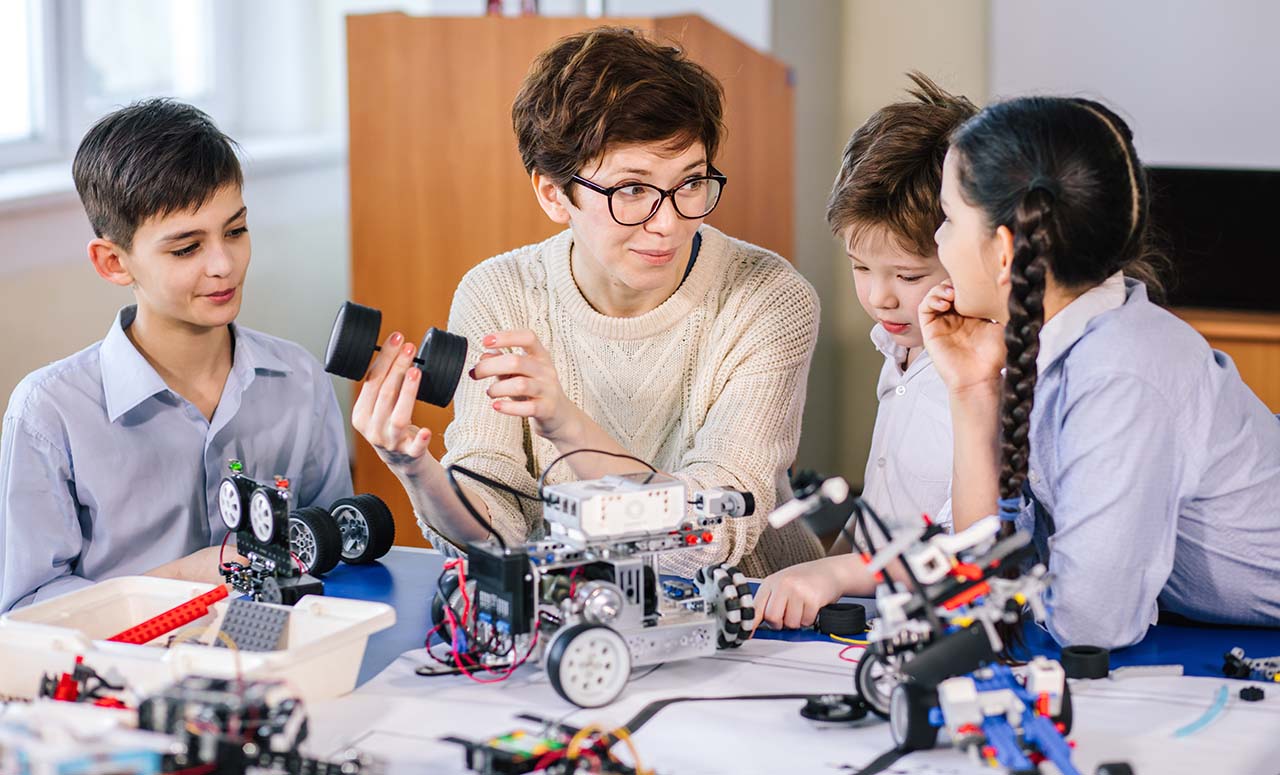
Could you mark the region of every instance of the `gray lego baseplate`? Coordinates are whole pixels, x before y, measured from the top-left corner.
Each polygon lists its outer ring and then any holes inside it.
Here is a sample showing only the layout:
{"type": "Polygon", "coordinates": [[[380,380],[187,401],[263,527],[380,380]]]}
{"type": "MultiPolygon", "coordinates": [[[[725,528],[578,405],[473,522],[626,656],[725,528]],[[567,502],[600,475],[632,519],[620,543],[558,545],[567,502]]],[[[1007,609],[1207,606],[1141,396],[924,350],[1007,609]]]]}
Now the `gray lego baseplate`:
{"type": "MultiPolygon", "coordinates": [[[[285,647],[284,641],[291,610],[244,599],[235,599],[230,602],[227,612],[222,622],[220,632],[226,635],[239,650],[251,652],[274,651],[285,647]]],[[[223,639],[219,638],[214,643],[215,647],[229,647],[223,639]]]]}

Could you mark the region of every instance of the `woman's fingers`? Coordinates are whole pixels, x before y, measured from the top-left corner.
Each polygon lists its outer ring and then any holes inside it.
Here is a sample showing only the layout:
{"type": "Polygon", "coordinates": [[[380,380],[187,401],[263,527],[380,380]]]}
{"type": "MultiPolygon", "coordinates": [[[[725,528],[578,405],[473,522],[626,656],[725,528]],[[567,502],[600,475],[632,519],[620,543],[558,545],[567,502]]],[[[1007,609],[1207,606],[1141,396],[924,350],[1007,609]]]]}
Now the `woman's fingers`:
{"type": "MultiPolygon", "coordinates": [[[[403,391],[405,375],[412,363],[414,349],[412,343],[405,343],[399,350],[394,360],[384,376],[367,423],[368,429],[376,434],[384,446],[388,443],[394,444],[398,439],[398,435],[384,435],[391,415],[399,397],[403,391]]],[[[376,441],[366,433],[366,437],[372,444],[379,445],[376,441]]]]}
{"type": "Polygon", "coordinates": [[[496,381],[485,391],[489,397],[494,399],[501,398],[513,398],[519,400],[538,397],[542,394],[542,386],[535,380],[521,376],[513,376],[496,381]]]}
{"type": "Polygon", "coordinates": [[[401,440],[404,431],[412,424],[412,416],[416,403],[418,387],[422,376],[421,371],[415,367],[407,370],[398,396],[388,417],[385,438],[401,440]]]}
{"type": "Polygon", "coordinates": [[[523,329],[496,332],[483,338],[482,343],[485,348],[490,349],[521,348],[529,355],[535,357],[542,357],[548,354],[546,349],[532,330],[523,329]]]}
{"type": "Polygon", "coordinates": [[[501,414],[517,417],[528,418],[541,416],[544,402],[542,399],[513,400],[505,398],[500,398],[492,401],[492,408],[501,414]]]}
{"type": "Polygon", "coordinates": [[[352,422],[357,431],[363,432],[382,386],[382,382],[391,364],[398,353],[398,348],[403,338],[399,332],[393,332],[386,340],[383,347],[374,358],[352,409],[352,422]]]}

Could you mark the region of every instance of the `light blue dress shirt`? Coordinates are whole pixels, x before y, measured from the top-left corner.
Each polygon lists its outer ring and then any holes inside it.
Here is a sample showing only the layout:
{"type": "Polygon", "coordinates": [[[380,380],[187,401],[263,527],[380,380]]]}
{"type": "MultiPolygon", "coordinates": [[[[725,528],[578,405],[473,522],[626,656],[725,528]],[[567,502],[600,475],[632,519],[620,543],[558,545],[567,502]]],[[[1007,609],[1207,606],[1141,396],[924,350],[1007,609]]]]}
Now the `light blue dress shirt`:
{"type": "Polygon", "coordinates": [[[218,513],[216,492],[229,458],[242,459],[248,476],[265,481],[278,474],[289,477],[297,506],[327,505],[352,491],[343,421],[330,380],[314,357],[298,345],[232,324],[234,351],[232,368],[211,422],[187,400],[172,392],[124,333],[137,313],[133,306],[123,308],[104,340],[27,376],[14,391],[5,414],[0,445],[0,612],[55,596],[109,577],[141,573],[222,541],[227,531],[218,513]]]}
{"type": "Polygon", "coordinates": [[[1191,326],[1149,301],[1144,284],[1117,276],[1075,300],[1044,326],[1031,427],[1031,453],[1027,488],[1030,498],[1018,518],[1018,528],[1030,531],[1053,576],[1047,628],[1059,643],[1121,647],[1139,641],[1162,609],[1205,622],[1280,626],[1280,421],[1244,383],[1229,356],[1213,349],[1191,326]]]}

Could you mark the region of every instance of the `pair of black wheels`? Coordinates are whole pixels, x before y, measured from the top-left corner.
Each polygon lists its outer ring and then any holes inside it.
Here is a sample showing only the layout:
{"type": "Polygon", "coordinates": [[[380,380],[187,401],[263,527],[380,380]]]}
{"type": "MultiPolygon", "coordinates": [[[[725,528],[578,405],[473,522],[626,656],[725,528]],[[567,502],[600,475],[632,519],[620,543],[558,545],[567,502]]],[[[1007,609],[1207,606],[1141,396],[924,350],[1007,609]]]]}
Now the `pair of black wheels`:
{"type": "Polygon", "coordinates": [[[372,563],[386,554],[394,544],[395,526],[391,512],[382,500],[372,494],[364,494],[338,500],[327,509],[315,506],[292,511],[289,516],[288,535],[290,550],[306,572],[315,575],[322,575],[332,570],[340,561],[355,565],[372,563]]]}
{"type": "MultiPolygon", "coordinates": [[[[380,310],[348,301],[340,309],[333,325],[325,356],[325,371],[355,381],[363,380],[375,351],[380,350],[379,341],[382,314],[380,310]]],[[[442,407],[449,404],[460,380],[467,353],[467,340],[463,337],[432,327],[424,335],[413,365],[423,373],[416,396],[419,401],[442,407]]]]}

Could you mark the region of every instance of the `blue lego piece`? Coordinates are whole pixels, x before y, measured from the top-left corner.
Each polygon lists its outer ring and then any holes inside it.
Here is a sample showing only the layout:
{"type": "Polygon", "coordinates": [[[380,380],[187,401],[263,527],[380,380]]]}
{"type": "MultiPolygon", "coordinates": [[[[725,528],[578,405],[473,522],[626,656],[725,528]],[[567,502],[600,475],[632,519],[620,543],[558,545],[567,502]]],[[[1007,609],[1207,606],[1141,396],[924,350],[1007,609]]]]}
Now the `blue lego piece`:
{"type": "Polygon", "coordinates": [[[982,724],[982,730],[987,739],[987,744],[995,750],[995,758],[999,764],[1013,771],[1035,771],[1035,765],[1023,752],[1017,734],[1005,715],[985,717],[982,724]]]}

